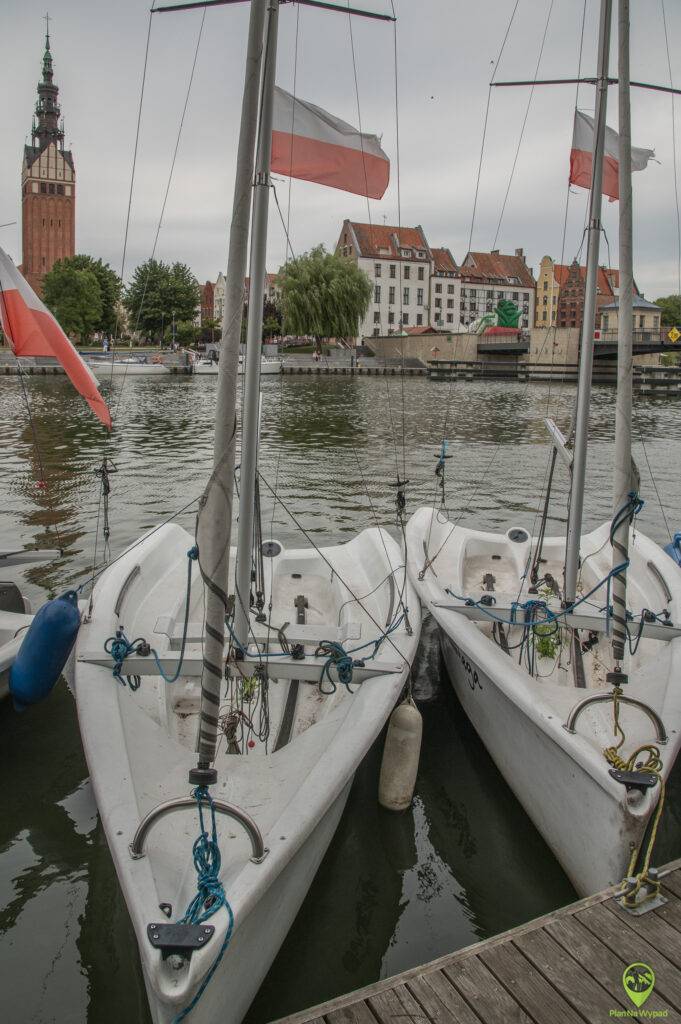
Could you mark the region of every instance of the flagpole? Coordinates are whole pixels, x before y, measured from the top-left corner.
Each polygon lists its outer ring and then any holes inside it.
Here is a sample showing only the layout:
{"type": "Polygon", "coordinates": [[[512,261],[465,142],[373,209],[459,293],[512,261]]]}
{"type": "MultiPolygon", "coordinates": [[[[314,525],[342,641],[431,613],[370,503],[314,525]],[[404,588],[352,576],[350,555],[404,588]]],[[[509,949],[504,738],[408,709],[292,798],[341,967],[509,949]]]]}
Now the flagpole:
{"type": "Polygon", "coordinates": [[[611,16],[612,0],[601,0],[599,32],[595,119],[593,138],[592,176],[589,205],[588,241],[584,307],[581,331],[579,375],[575,421],[575,434],[566,549],[564,598],[567,605],[575,602],[577,591],[587,454],[589,415],[593,361],[593,348],[596,305],[596,291],[601,225],[603,163],[606,120],[611,16]]]}
{"type": "Polygon", "coordinates": [[[265,282],[268,210],[271,179],[270,175],[279,0],[269,0],[258,145],[254,185],[253,218],[250,263],[250,285],[242,426],[239,515],[235,585],[235,606],[234,633],[237,645],[243,650],[247,648],[250,625],[250,593],[259,425],[260,371],[262,352],[263,305],[265,282]]]}
{"type": "Polygon", "coordinates": [[[201,501],[197,526],[200,568],[205,584],[205,632],[203,644],[203,669],[199,734],[197,742],[198,765],[190,774],[192,784],[211,784],[217,777],[212,765],[216,750],[220,693],[223,676],[224,646],[232,515],[235,450],[237,381],[244,284],[247,259],[258,101],[260,84],[264,28],[267,0],[252,0],[248,36],[244,87],[236,165],[217,390],[214,449],[214,469],[201,501]]]}
{"type": "MultiPolygon", "coordinates": [[[[619,0],[618,33],[619,52],[618,63],[619,92],[619,260],[618,339],[618,369],[615,434],[614,515],[616,524],[613,534],[613,568],[628,562],[630,515],[617,514],[631,507],[632,473],[631,445],[632,423],[633,327],[632,176],[631,151],[631,120],[629,78],[629,0],[619,0]]],[[[612,622],[613,626],[612,646],[615,668],[619,671],[624,654],[626,638],[626,568],[614,576],[612,588],[613,608],[612,622]]]]}

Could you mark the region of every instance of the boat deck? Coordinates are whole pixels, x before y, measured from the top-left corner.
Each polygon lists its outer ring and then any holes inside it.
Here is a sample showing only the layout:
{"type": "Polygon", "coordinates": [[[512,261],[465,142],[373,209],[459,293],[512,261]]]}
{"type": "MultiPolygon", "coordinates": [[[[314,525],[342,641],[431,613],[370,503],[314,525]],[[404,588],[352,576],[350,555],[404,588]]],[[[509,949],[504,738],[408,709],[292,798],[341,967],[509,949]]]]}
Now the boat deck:
{"type": "Polygon", "coordinates": [[[636,1008],[623,989],[622,976],[627,965],[643,961],[655,972],[655,986],[643,1008],[647,1017],[674,1018],[681,1010],[681,859],[660,870],[665,904],[638,917],[623,911],[613,899],[613,889],[594,895],[499,935],[310,1009],[281,1019],[277,1024],[415,1024],[502,1024],[583,1024],[627,1017],[636,1008]]]}

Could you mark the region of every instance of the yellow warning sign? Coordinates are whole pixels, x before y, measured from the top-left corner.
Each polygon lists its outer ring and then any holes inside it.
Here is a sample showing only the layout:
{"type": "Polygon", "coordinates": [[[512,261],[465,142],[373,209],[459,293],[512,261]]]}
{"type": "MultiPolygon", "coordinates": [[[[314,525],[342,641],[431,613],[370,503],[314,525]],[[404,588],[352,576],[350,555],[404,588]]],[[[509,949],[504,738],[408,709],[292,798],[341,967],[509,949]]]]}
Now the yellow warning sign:
{"type": "Polygon", "coordinates": [[[668,335],[669,340],[676,343],[681,336],[681,331],[678,330],[677,327],[674,327],[669,330],[668,335]]]}

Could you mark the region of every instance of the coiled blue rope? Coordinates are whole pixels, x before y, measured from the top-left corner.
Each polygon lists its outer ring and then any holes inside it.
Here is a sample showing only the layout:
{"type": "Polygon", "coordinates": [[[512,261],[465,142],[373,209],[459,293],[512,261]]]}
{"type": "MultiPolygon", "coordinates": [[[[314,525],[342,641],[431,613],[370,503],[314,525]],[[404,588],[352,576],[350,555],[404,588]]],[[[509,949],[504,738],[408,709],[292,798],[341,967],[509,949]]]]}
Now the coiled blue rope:
{"type": "Polygon", "coordinates": [[[214,915],[224,905],[229,918],[227,930],[218,954],[191,1001],[173,1020],[173,1024],[177,1024],[186,1018],[198,1003],[219,965],[232,937],[234,926],[234,914],[228,901],[219,875],[221,867],[221,856],[218,842],[215,807],[207,787],[197,787],[194,792],[199,814],[200,834],[194,843],[192,852],[194,865],[197,873],[197,893],[190,902],[180,923],[201,924],[214,915]],[[211,834],[209,835],[205,825],[202,805],[204,801],[210,805],[211,825],[211,834]]]}
{"type": "Polygon", "coordinates": [[[104,650],[114,658],[113,677],[123,685],[128,685],[132,691],[138,690],[141,682],[140,676],[136,675],[122,677],[123,663],[130,654],[153,655],[159,673],[166,683],[175,683],[180,676],[183,664],[187,638],[191,598],[192,576],[192,562],[198,559],[198,548],[195,544],[187,553],[188,562],[183,631],[181,645],[179,661],[175,673],[171,676],[166,675],[157,651],[149,645],[143,637],[139,637],[132,641],[128,640],[122,626],[118,629],[114,637],[109,637],[104,644],[104,650]]]}

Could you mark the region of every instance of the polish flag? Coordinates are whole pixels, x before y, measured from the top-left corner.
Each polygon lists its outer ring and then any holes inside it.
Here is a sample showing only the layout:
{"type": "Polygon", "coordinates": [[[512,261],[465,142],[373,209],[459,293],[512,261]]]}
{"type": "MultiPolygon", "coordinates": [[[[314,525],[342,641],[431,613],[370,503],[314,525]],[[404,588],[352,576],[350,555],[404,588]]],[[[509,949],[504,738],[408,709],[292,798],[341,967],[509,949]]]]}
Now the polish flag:
{"type": "Polygon", "coordinates": [[[109,410],[98,390],[98,382],[52,315],[16,268],[7,254],[0,247],[0,323],[15,356],[42,357],[55,357],[63,367],[75,388],[85,399],[95,414],[106,427],[111,429],[112,423],[109,410]]]}
{"type": "Polygon", "coordinates": [[[271,170],[288,176],[314,182],[379,200],[385,192],[389,181],[390,163],[376,135],[364,133],[313,104],[292,95],[279,87],[275,87],[273,118],[271,170]]]}
{"type": "MultiPolygon", "coordinates": [[[[583,112],[575,110],[573,140],[570,158],[570,183],[590,190],[592,175],[592,156],[594,145],[594,120],[583,112]]],[[[619,134],[612,129],[606,126],[605,137],[602,192],[613,201],[619,199],[619,134]]],[[[632,147],[631,152],[632,171],[639,171],[645,169],[650,159],[654,157],[654,150],[632,147]]]]}

